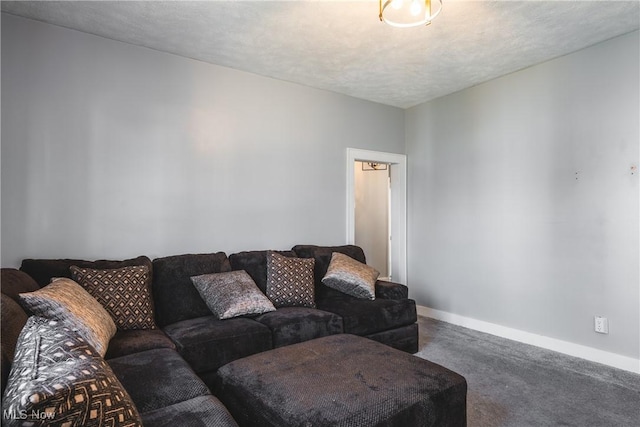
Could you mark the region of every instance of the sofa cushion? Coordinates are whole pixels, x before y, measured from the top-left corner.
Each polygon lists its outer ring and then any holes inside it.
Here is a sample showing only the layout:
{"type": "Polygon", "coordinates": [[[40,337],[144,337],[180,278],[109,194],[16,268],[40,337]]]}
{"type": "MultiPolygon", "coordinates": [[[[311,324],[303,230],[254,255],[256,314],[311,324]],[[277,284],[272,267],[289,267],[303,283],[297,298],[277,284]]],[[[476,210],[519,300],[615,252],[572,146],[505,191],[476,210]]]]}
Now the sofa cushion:
{"type": "Polygon", "coordinates": [[[154,317],[153,302],[151,294],[151,279],[150,272],[147,266],[131,266],[114,269],[95,269],[70,266],[73,279],[92,295],[106,310],[112,317],[118,329],[126,330],[139,329],[156,329],[154,317]]]}
{"type": "Polygon", "coordinates": [[[211,315],[210,311],[191,281],[191,277],[205,274],[231,271],[231,267],[225,253],[219,252],[208,254],[191,254],[171,256],[153,260],[153,294],[155,303],[156,317],[157,324],[162,327],[183,320],[196,318],[211,315]]]}
{"type": "Polygon", "coordinates": [[[105,358],[109,359],[149,350],[161,348],[166,348],[175,350],[175,345],[167,335],[160,329],[150,329],[146,330],[118,330],[110,342],[105,358]]]}
{"type": "MultiPolygon", "coordinates": [[[[17,302],[19,298],[18,295],[25,292],[31,292],[39,289],[40,287],[32,277],[23,271],[11,268],[2,268],[0,271],[0,281],[2,288],[2,293],[7,295],[17,302]]],[[[48,280],[45,284],[49,284],[48,280]]]]}
{"type": "Polygon", "coordinates": [[[328,298],[317,301],[318,308],[327,311],[337,314],[342,317],[344,332],[362,336],[372,334],[399,327],[409,325],[417,321],[417,316],[415,302],[409,299],[397,300],[378,299],[372,300],[364,300],[344,295],[338,298],[328,298]]]}
{"type": "Polygon", "coordinates": [[[322,280],[325,285],[349,295],[359,298],[372,300],[375,299],[375,285],[379,272],[373,268],[350,257],[334,251],[327,272],[322,280]]]}
{"type": "Polygon", "coordinates": [[[271,251],[267,256],[267,296],[273,302],[275,307],[288,307],[292,306],[307,307],[315,308],[314,273],[314,259],[296,258],[286,257],[271,251]]]}
{"type": "Polygon", "coordinates": [[[112,425],[131,426],[143,426],[138,412],[126,390],[118,380],[109,366],[82,336],[61,322],[54,321],[32,316],[21,333],[13,365],[3,399],[3,426],[44,425],[71,425],[94,426],[112,425]],[[27,420],[21,419],[20,413],[28,416],[27,420]],[[38,418],[28,418],[35,414],[38,418]]]}
{"type": "Polygon", "coordinates": [[[276,310],[272,303],[260,290],[248,274],[242,271],[234,271],[193,276],[191,280],[208,307],[217,319],[228,319],[240,316],[256,315],[276,310]]]}
{"type": "Polygon", "coordinates": [[[116,327],[111,317],[100,304],[92,296],[73,280],[66,278],[60,278],[37,291],[19,294],[20,302],[23,307],[34,314],[48,319],[72,323],[79,332],[95,349],[101,356],[105,355],[110,340],[116,332],[116,327]]]}
{"type": "Polygon", "coordinates": [[[165,407],[200,396],[210,394],[208,388],[197,376],[186,362],[176,351],[169,349],[154,349],[108,360],[113,371],[128,392],[135,403],[140,413],[143,413],[165,407]]]}
{"type": "Polygon", "coordinates": [[[328,287],[321,282],[326,273],[333,253],[338,252],[346,255],[362,263],[366,264],[366,260],[364,252],[360,247],[352,245],[334,246],[297,245],[296,245],[292,249],[295,254],[301,258],[314,258],[315,262],[314,271],[314,277],[316,288],[316,300],[325,296],[339,294],[339,292],[328,287]]]}
{"type": "Polygon", "coordinates": [[[268,313],[258,316],[255,320],[269,327],[272,334],[273,347],[275,348],[334,334],[342,333],[343,329],[342,324],[342,319],[336,314],[312,308],[302,307],[283,307],[274,312],[268,313]]]}
{"type": "Polygon", "coordinates": [[[246,318],[237,318],[220,320],[209,314],[209,316],[186,320],[169,325],[164,328],[165,333],[175,342],[178,351],[197,373],[214,371],[228,362],[256,353],[272,349],[271,333],[268,327],[254,320],[246,318]]]}
{"type": "Polygon", "coordinates": [[[201,396],[141,414],[144,426],[163,427],[188,426],[193,427],[199,426],[204,427],[210,426],[221,427],[239,427],[224,405],[214,396],[208,395],[206,396],[201,396]]]}
{"type": "Polygon", "coordinates": [[[27,321],[28,317],[22,308],[18,304],[18,303],[8,296],[2,293],[0,310],[2,330],[0,337],[2,353],[6,356],[8,362],[12,362],[18,338],[20,333],[27,321]]]}
{"type": "Polygon", "coordinates": [[[74,265],[81,268],[104,269],[114,269],[129,266],[137,266],[146,265],[152,272],[152,265],[150,259],[144,255],[139,257],[125,260],[101,260],[91,261],[75,259],[26,259],[22,261],[20,269],[25,272],[34,279],[40,287],[46,286],[55,277],[64,277],[71,278],[70,266],[74,265]]]}
{"type": "Polygon", "coordinates": [[[0,314],[1,316],[0,323],[2,327],[0,335],[0,352],[2,359],[2,371],[0,389],[1,394],[4,390],[12,362],[18,337],[27,320],[28,316],[22,307],[18,304],[19,298],[19,294],[25,292],[31,292],[39,289],[37,283],[26,273],[13,268],[2,268],[0,271],[0,283],[2,287],[0,314]]]}
{"type": "Polygon", "coordinates": [[[376,298],[395,299],[404,299],[408,298],[408,287],[404,285],[397,283],[387,281],[377,280],[375,286],[376,298]]]}
{"type": "Polygon", "coordinates": [[[296,255],[293,251],[268,251],[246,251],[232,254],[228,257],[233,270],[245,270],[252,278],[261,291],[266,294],[267,272],[267,255],[269,252],[273,252],[286,257],[296,257],[296,255]]]}

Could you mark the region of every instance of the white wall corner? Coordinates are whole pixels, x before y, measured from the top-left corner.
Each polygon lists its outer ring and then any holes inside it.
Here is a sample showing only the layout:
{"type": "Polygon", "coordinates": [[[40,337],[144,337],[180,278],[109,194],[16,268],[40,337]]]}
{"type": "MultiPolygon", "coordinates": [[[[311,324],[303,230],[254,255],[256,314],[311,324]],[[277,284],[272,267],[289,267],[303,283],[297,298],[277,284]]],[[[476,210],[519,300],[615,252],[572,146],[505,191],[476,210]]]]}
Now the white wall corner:
{"type": "Polygon", "coordinates": [[[471,318],[418,305],[417,310],[418,315],[431,318],[467,328],[538,347],[591,361],[635,373],[640,375],[640,360],[601,350],[524,331],[495,324],[471,318]]]}

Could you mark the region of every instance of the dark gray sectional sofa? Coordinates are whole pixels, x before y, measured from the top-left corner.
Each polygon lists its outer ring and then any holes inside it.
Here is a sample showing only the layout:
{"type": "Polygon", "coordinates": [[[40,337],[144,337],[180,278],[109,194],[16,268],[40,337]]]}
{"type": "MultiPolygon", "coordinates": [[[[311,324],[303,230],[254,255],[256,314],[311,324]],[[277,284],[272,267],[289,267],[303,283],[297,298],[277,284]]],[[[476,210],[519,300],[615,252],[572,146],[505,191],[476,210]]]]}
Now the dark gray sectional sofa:
{"type": "Polygon", "coordinates": [[[44,260],[24,259],[20,269],[2,269],[2,388],[4,392],[15,341],[28,315],[17,305],[18,293],[33,291],[48,284],[52,277],[70,277],[69,266],[103,269],[145,264],[152,273],[152,291],[157,329],[118,331],[109,344],[105,359],[134,402],[145,425],[235,426],[235,422],[220,401],[212,394],[218,369],[229,362],[276,348],[335,334],[347,333],[367,337],[409,353],[417,352],[418,332],[415,301],[408,299],[407,288],[399,284],[377,281],[375,300],[357,299],[325,286],[320,282],[328,267],[333,252],[341,252],[363,263],[366,259],[361,248],[354,246],[323,247],[310,245],[298,245],[287,251],[277,251],[283,256],[315,259],[315,288],[316,308],[300,307],[285,307],[256,316],[218,320],[211,312],[191,282],[191,276],[244,269],[264,293],[266,286],[266,251],[239,252],[228,256],[222,253],[176,255],[152,260],[144,256],[124,261],[44,260]]]}

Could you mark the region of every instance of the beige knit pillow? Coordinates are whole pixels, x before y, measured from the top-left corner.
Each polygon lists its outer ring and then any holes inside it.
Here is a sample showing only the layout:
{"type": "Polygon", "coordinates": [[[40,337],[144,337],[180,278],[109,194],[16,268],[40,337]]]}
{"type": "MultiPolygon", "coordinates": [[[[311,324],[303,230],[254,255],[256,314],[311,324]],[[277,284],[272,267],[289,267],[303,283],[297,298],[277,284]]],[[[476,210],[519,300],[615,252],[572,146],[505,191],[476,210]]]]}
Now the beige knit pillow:
{"type": "Polygon", "coordinates": [[[19,294],[21,306],[35,315],[49,319],[69,323],[78,330],[85,340],[90,343],[101,356],[105,355],[110,339],[116,334],[116,326],[108,312],[103,308],[101,304],[77,283],[67,278],[57,278],[48,285],[36,291],[19,294]]]}

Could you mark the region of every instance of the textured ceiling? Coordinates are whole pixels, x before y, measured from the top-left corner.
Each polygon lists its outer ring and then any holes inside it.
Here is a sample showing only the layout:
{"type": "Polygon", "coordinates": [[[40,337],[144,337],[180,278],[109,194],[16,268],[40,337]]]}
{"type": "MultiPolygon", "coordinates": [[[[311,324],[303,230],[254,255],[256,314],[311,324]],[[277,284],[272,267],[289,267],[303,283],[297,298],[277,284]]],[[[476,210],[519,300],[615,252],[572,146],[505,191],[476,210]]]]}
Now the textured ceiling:
{"type": "Polygon", "coordinates": [[[378,21],[378,1],[160,1],[16,2],[2,1],[2,11],[129,43],[279,79],[403,108],[421,103],[638,29],[640,20],[640,2],[602,1],[463,1],[443,0],[443,11],[430,26],[407,29],[392,28],[378,21]]]}

